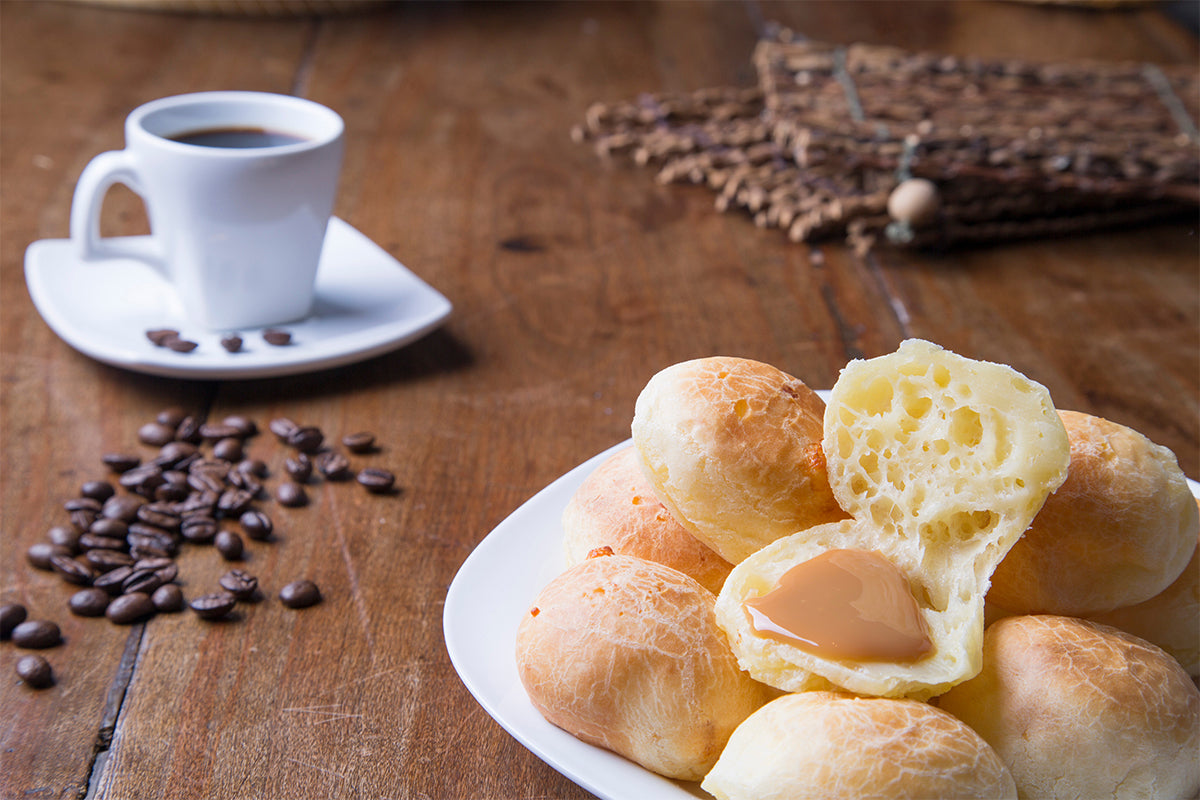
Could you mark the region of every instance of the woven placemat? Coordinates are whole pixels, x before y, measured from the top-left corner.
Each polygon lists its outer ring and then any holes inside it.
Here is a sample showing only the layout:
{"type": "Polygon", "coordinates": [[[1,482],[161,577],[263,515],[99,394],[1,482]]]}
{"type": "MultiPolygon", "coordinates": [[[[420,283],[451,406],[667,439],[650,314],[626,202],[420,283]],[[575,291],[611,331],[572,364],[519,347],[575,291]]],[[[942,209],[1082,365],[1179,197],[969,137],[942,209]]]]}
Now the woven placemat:
{"type": "Polygon", "coordinates": [[[1141,64],[1047,63],[966,59],[861,44],[842,46],[805,40],[781,28],[759,43],[752,58],[760,83],[752,89],[710,88],[688,93],[644,95],[631,101],[593,105],[573,134],[578,141],[591,141],[600,154],[656,168],[659,181],[703,183],[716,191],[718,210],[745,210],[760,226],[783,228],[795,242],[844,235],[861,248],[883,241],[899,246],[944,245],[1088,231],[1190,213],[1200,204],[1200,76],[1193,70],[1141,64]]]}

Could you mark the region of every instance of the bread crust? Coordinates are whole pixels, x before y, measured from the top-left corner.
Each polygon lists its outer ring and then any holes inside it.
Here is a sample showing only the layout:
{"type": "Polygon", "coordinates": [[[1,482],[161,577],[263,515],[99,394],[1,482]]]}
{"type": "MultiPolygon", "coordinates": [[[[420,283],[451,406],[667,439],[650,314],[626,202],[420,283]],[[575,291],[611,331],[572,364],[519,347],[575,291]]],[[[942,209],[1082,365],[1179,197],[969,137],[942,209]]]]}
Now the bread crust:
{"type": "Polygon", "coordinates": [[[927,800],[931,798],[978,798],[982,800],[1003,800],[1018,797],[1012,776],[992,748],[964,723],[930,705],[916,701],[857,697],[848,693],[817,691],[782,696],[757,711],[736,730],[720,759],[701,786],[720,800],[846,800],[927,800]]]}
{"type": "Polygon", "coordinates": [[[568,503],[563,513],[564,547],[568,566],[583,562],[593,550],[607,546],[616,554],[635,556],[672,567],[692,577],[715,594],[719,591],[733,566],[680,525],[658,498],[641,469],[634,449],[630,446],[615,453],[586,478],[568,503]]]}
{"type": "Polygon", "coordinates": [[[1200,789],[1200,692],[1178,663],[1161,649],[1122,631],[1080,619],[1051,615],[1005,617],[989,627],[984,638],[984,671],[940,697],[937,704],[972,727],[994,747],[1011,771],[1023,800],[1042,798],[1192,798],[1200,789]]]}
{"type": "Polygon", "coordinates": [[[663,565],[626,555],[595,556],[565,571],[541,592],[519,627],[515,650],[520,680],[534,705],[547,720],[586,742],[609,749],[663,776],[697,781],[712,767],[736,725],[777,693],[740,671],[713,616],[714,596],[692,578],[663,565]]]}
{"type": "Polygon", "coordinates": [[[803,382],[768,364],[736,357],[710,357],[677,363],[654,375],[637,398],[631,430],[642,468],[660,500],[686,529],[728,561],[735,564],[777,538],[814,525],[846,518],[830,490],[822,444],[824,402],[803,382]]]}
{"type": "Polygon", "coordinates": [[[1013,546],[993,575],[988,601],[1017,615],[1044,613],[1088,617],[1146,601],[1164,591],[1182,572],[1195,551],[1200,525],[1196,502],[1173,452],[1125,426],[1081,412],[1059,411],[1070,440],[1070,464],[1066,481],[1046,502],[1020,540],[1013,546]]]}

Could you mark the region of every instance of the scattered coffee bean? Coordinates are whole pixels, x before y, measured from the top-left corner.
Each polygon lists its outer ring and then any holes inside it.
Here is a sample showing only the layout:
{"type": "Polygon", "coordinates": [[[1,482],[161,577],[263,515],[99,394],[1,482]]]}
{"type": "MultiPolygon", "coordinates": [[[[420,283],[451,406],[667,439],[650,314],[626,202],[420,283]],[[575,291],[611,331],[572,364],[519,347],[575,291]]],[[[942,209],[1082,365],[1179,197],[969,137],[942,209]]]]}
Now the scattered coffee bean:
{"type": "Polygon", "coordinates": [[[126,523],[131,523],[136,519],[138,508],[146,502],[139,497],[128,495],[117,495],[105,502],[101,512],[102,517],[119,520],[126,523]]]}
{"type": "Polygon", "coordinates": [[[279,592],[280,601],[289,608],[297,609],[312,606],[321,600],[321,594],[316,584],[309,579],[298,579],[287,584],[279,592]]]}
{"type": "Polygon", "coordinates": [[[220,345],[227,351],[231,353],[237,353],[242,349],[243,341],[241,337],[236,335],[231,335],[220,338],[220,345]]]}
{"type": "Polygon", "coordinates": [[[226,437],[216,442],[213,447],[213,453],[216,457],[230,461],[239,461],[243,458],[244,454],[243,444],[241,439],[236,437],[226,437]]]}
{"type": "Polygon", "coordinates": [[[253,476],[260,479],[267,477],[269,472],[267,464],[260,459],[245,459],[237,465],[236,470],[241,473],[253,476]]]}
{"type": "Polygon", "coordinates": [[[54,682],[53,671],[48,661],[43,657],[37,654],[28,654],[17,660],[15,667],[16,674],[28,685],[32,688],[37,689],[49,688],[54,682]]]}
{"type": "Polygon", "coordinates": [[[300,426],[287,435],[286,443],[302,453],[310,454],[316,452],[321,446],[324,440],[324,434],[320,429],[314,426],[300,426]]]}
{"type": "Polygon", "coordinates": [[[177,427],[176,432],[176,436],[177,440],[194,444],[198,443],[202,440],[199,431],[202,423],[197,417],[190,415],[182,420],[177,427]]]}
{"type": "Polygon", "coordinates": [[[327,480],[344,480],[350,476],[350,462],[345,456],[335,452],[324,452],[317,458],[317,468],[327,480]]]}
{"type": "Polygon", "coordinates": [[[151,600],[157,610],[166,613],[173,613],[182,609],[184,604],[183,592],[177,584],[165,584],[156,589],[151,596],[151,600]]]}
{"type": "Polygon", "coordinates": [[[233,569],[221,576],[218,582],[220,586],[239,600],[245,601],[254,598],[258,588],[258,581],[256,577],[239,569],[233,569]]]}
{"type": "Polygon", "coordinates": [[[231,612],[236,604],[236,598],[227,592],[221,591],[204,595],[191,601],[190,608],[201,618],[207,620],[215,620],[223,618],[231,612]]]}
{"type": "MultiPolygon", "coordinates": [[[[108,536],[101,535],[89,532],[79,536],[77,543],[80,550],[87,551],[98,549],[119,550],[126,548],[127,544],[124,537],[108,536]]],[[[126,537],[128,534],[128,526],[126,526],[126,537]]]]}
{"type": "Polygon", "coordinates": [[[146,424],[139,428],[137,436],[139,441],[147,445],[160,447],[174,440],[176,432],[174,427],[161,424],[157,422],[152,422],[146,424]]]}
{"type": "Polygon", "coordinates": [[[134,455],[118,453],[109,453],[102,456],[102,461],[113,473],[122,473],[134,468],[140,464],[140,458],[134,455]]]}
{"type": "Polygon", "coordinates": [[[304,483],[311,479],[313,468],[312,460],[304,453],[299,453],[294,456],[286,459],[284,467],[289,476],[297,483],[304,483]]]}
{"type": "Polygon", "coordinates": [[[57,623],[45,620],[26,620],[15,626],[11,633],[12,642],[20,647],[30,649],[43,649],[56,646],[61,643],[61,633],[57,623]]]}
{"type": "Polygon", "coordinates": [[[92,480],[84,483],[80,488],[80,493],[85,497],[90,498],[102,503],[107,500],[115,494],[115,489],[111,483],[101,480],[92,480]]]}
{"type": "Polygon", "coordinates": [[[54,556],[69,556],[70,552],[67,548],[47,542],[36,542],[26,550],[26,558],[29,564],[37,569],[46,570],[52,569],[51,560],[54,556]]]}
{"type": "Polygon", "coordinates": [[[85,617],[96,617],[104,615],[111,599],[109,594],[101,588],[91,587],[80,590],[72,595],[68,602],[68,606],[72,613],[85,617]]]}
{"type": "Polygon", "coordinates": [[[271,420],[268,424],[268,429],[282,441],[286,441],[288,437],[298,426],[295,422],[287,418],[279,417],[271,420]]]}
{"type": "Polygon", "coordinates": [[[278,502],[285,507],[295,508],[305,506],[308,501],[307,494],[304,489],[300,484],[293,482],[284,482],[277,487],[275,495],[278,502]]]}
{"type": "Polygon", "coordinates": [[[122,625],[129,624],[145,619],[153,615],[156,609],[148,594],[140,592],[130,592],[115,599],[109,604],[104,615],[113,623],[122,625]]]}
{"type": "Polygon", "coordinates": [[[263,339],[269,344],[276,346],[284,346],[291,343],[291,334],[284,330],[273,328],[268,328],[262,332],[263,339]]]}
{"type": "MultiPolygon", "coordinates": [[[[63,526],[55,526],[48,531],[47,538],[50,544],[64,549],[69,552],[73,553],[78,551],[80,538],[82,534],[73,527],[63,526]]],[[[97,523],[93,523],[93,527],[97,523]]]]}
{"type": "Polygon", "coordinates": [[[13,602],[7,602],[0,605],[0,640],[4,640],[9,639],[15,627],[27,619],[27,610],[22,604],[13,602]]]}
{"type": "Polygon", "coordinates": [[[391,472],[380,468],[367,468],[360,471],[357,476],[358,483],[372,493],[386,493],[393,489],[395,482],[395,477],[391,472]]]}
{"type": "Polygon", "coordinates": [[[226,530],[221,530],[216,534],[214,542],[215,547],[223,558],[228,561],[236,561],[242,558],[244,550],[244,544],[242,539],[237,533],[226,530]]]}
{"type": "Polygon", "coordinates": [[[236,430],[238,436],[244,439],[257,435],[258,431],[257,423],[253,420],[242,415],[227,415],[222,421],[222,424],[236,430]]]}
{"type": "Polygon", "coordinates": [[[134,593],[151,594],[165,583],[164,576],[157,571],[148,569],[133,569],[122,584],[122,591],[126,594],[134,593]]]}
{"type": "Polygon", "coordinates": [[[217,534],[218,526],[214,518],[207,516],[190,516],[182,521],[181,534],[185,540],[198,543],[207,543],[212,541],[217,534]]]}
{"type": "Polygon", "coordinates": [[[122,593],[126,582],[133,573],[133,566],[123,566],[99,575],[92,581],[92,587],[101,590],[110,596],[116,596],[122,593]]]}
{"type": "Polygon", "coordinates": [[[90,549],[84,555],[84,559],[94,572],[99,573],[107,572],[119,567],[132,565],[135,559],[129,553],[108,549],[90,549]]]}
{"type": "Polygon", "coordinates": [[[271,518],[265,513],[259,510],[251,509],[243,513],[239,518],[239,524],[248,537],[257,541],[265,541],[270,538],[273,531],[273,524],[271,518]]]}
{"type": "Polygon", "coordinates": [[[70,583],[80,585],[90,585],[95,575],[93,568],[66,555],[53,555],[50,559],[50,566],[62,579],[70,583]]]}
{"type": "MultiPolygon", "coordinates": [[[[92,523],[88,530],[89,535],[122,541],[128,535],[129,523],[119,519],[102,516],[92,523]]],[[[76,537],[76,546],[78,546],[82,535],[76,537]]]]}
{"type": "Polygon", "coordinates": [[[357,454],[362,454],[372,452],[375,446],[375,436],[367,431],[347,435],[342,438],[342,444],[351,452],[357,454]]]}
{"type": "Polygon", "coordinates": [[[156,346],[161,347],[166,346],[168,340],[177,339],[181,333],[178,330],[166,328],[160,329],[153,329],[145,331],[147,338],[156,346]]]}
{"type": "Polygon", "coordinates": [[[190,353],[198,347],[198,343],[196,342],[176,337],[165,340],[165,346],[172,351],[182,353],[190,353]]]}
{"type": "Polygon", "coordinates": [[[180,406],[171,406],[161,409],[156,415],[155,420],[161,424],[169,426],[176,429],[180,423],[187,416],[187,412],[180,406]]]}

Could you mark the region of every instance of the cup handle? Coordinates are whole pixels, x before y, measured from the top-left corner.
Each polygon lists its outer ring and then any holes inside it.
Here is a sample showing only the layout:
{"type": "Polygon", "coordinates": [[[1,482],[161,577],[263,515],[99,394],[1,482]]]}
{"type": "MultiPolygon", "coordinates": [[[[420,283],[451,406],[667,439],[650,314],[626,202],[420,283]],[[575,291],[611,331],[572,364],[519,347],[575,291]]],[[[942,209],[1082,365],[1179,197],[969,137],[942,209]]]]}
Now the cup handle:
{"type": "Polygon", "coordinates": [[[84,260],[120,258],[133,258],[147,263],[161,272],[165,269],[165,259],[158,238],[153,235],[149,237],[100,237],[100,214],[105,194],[114,183],[123,183],[145,200],[132,153],[128,150],[104,152],[93,158],[85,168],[77,183],[72,203],[70,221],[70,237],[78,256],[84,260]]]}

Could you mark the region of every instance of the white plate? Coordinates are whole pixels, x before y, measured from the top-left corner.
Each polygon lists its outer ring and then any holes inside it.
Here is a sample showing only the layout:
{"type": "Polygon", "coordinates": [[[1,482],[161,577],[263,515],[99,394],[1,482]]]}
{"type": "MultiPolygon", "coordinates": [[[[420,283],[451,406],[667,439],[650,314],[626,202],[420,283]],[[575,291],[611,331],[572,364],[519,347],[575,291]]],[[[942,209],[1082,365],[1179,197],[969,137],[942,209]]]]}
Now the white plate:
{"type": "MultiPolygon", "coordinates": [[[[449,656],[463,683],[488,714],[521,743],[558,772],[604,800],[689,800],[712,797],[699,788],[699,784],[668,780],[610,752],[582,742],[546,721],[529,702],[516,670],[515,643],[518,625],[541,589],[565,568],[560,518],[564,508],[583,480],[609,456],[630,444],[628,440],[592,458],[554,481],[502,521],[475,549],[460,568],[449,589],[444,608],[444,636],[449,656]]],[[[1188,479],[1193,493],[1200,498],[1200,483],[1188,479]]]]}
{"type": "Polygon", "coordinates": [[[241,352],[229,353],[219,343],[222,334],[206,332],[187,321],[173,287],[150,267],[131,258],[82,263],[75,255],[70,239],[42,240],[29,245],[25,259],[26,284],[35,307],[52,330],[74,349],[100,361],[135,371],[164,376],[203,379],[259,378],[299,373],[349,364],[393,350],[422,336],[440,324],[452,309],[448,300],[349,224],[333,217],[328,228],[316,279],[316,299],[313,313],[303,320],[279,326],[292,334],[292,343],[283,347],[267,345],[258,331],[238,331],[245,343],[241,352]],[[183,337],[200,345],[188,354],[154,346],[146,337],[146,330],[176,328],[183,337]]]}

